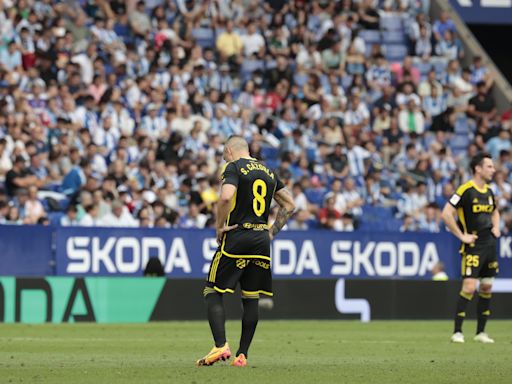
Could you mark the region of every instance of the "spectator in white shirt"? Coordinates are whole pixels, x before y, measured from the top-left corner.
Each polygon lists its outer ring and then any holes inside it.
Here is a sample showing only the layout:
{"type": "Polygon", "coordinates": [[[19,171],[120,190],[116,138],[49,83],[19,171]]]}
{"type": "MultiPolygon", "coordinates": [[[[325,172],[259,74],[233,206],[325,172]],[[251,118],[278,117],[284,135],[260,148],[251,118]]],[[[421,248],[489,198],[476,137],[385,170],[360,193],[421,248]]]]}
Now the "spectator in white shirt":
{"type": "Polygon", "coordinates": [[[326,194],[325,199],[332,197],[334,198],[334,205],[335,209],[343,215],[347,210],[347,201],[342,191],[342,183],[340,179],[335,179],[332,184],[331,191],[326,194]]]}
{"type": "MultiPolygon", "coordinates": [[[[125,109],[121,101],[122,100],[114,100],[111,108],[110,109],[109,114],[112,120],[112,124],[114,128],[120,132],[120,134],[127,136],[132,136],[134,132],[135,126],[135,122],[131,116],[126,108],[125,109]]],[[[159,123],[161,124],[161,120],[159,123]]]]}
{"type": "Polygon", "coordinates": [[[99,220],[98,216],[99,212],[97,205],[92,204],[85,206],[85,215],[80,219],[79,224],[80,226],[84,226],[89,227],[96,226],[99,224],[99,220]]]}
{"type": "Polygon", "coordinates": [[[309,70],[317,68],[321,68],[322,64],[322,57],[320,53],[317,49],[316,43],[312,42],[306,45],[302,45],[296,58],[297,66],[302,69],[309,70]]]}
{"type": "Polygon", "coordinates": [[[391,72],[388,63],[385,58],[381,53],[376,56],[376,63],[370,67],[366,73],[366,79],[369,87],[374,91],[380,94],[382,92],[383,88],[389,86],[391,83],[391,72]]]}
{"type": "Polygon", "coordinates": [[[419,107],[416,103],[414,99],[410,99],[407,103],[407,109],[402,109],[399,113],[398,120],[400,129],[404,133],[411,133],[422,134],[425,130],[425,125],[423,113],[419,107]]]}
{"type": "Polygon", "coordinates": [[[366,172],[366,160],[370,157],[370,153],[365,149],[359,145],[356,144],[356,140],[354,136],[348,137],[347,144],[346,155],[348,162],[349,170],[352,177],[360,177],[365,176],[366,172]]]}
{"type": "Polygon", "coordinates": [[[434,233],[440,232],[441,217],[439,208],[436,203],[431,203],[425,208],[425,212],[420,215],[418,226],[418,230],[427,232],[434,233]]]}
{"type": "Polygon", "coordinates": [[[370,116],[369,111],[365,103],[361,101],[361,96],[357,93],[352,96],[352,100],[349,108],[345,114],[345,133],[351,136],[356,135],[363,130],[369,128],[369,120],[370,116]]]}
{"type": "Polygon", "coordinates": [[[205,227],[208,217],[200,212],[199,207],[195,202],[190,202],[188,208],[188,213],[181,217],[179,224],[179,228],[194,228],[201,229],[205,227]]]}
{"type": "Polygon", "coordinates": [[[303,189],[300,183],[296,182],[293,186],[292,189],[292,193],[296,208],[297,211],[309,211],[309,206],[308,201],[303,191],[303,189]]]}
{"type": "Polygon", "coordinates": [[[364,204],[364,200],[356,189],[355,183],[353,179],[347,178],[345,181],[345,189],[343,193],[346,203],[347,210],[346,212],[353,215],[355,218],[362,216],[363,212],[362,207],[364,204]]]}
{"type": "Polygon", "coordinates": [[[25,203],[24,210],[25,218],[26,218],[25,222],[28,224],[36,224],[40,218],[45,216],[46,212],[42,204],[37,197],[38,188],[34,185],[28,186],[28,198],[25,203]]]}
{"type": "Polygon", "coordinates": [[[441,173],[443,177],[448,179],[452,177],[457,168],[457,166],[453,157],[447,152],[445,147],[439,149],[438,153],[432,157],[432,168],[441,173]]]}
{"type": "Polygon", "coordinates": [[[419,97],[415,92],[414,94],[414,88],[412,83],[408,82],[404,84],[403,84],[401,92],[398,93],[396,98],[396,102],[400,109],[405,109],[407,106],[410,100],[414,101],[416,105],[420,105],[421,101],[419,97]]]}
{"type": "Polygon", "coordinates": [[[512,197],[512,186],[506,180],[504,171],[499,170],[495,173],[494,182],[490,186],[495,196],[496,204],[499,209],[507,209],[507,208],[512,197]]]}
{"type": "Polygon", "coordinates": [[[156,104],[151,103],[148,107],[148,115],[144,116],[142,120],[141,127],[141,131],[145,133],[149,137],[153,140],[157,140],[167,128],[167,123],[166,119],[162,116],[158,116],[158,108],[156,104]]]}
{"type": "Polygon", "coordinates": [[[79,225],[79,221],[77,219],[77,208],[74,204],[70,204],[67,209],[65,215],[61,217],[60,221],[60,225],[63,226],[77,226],[79,225]]]}
{"type": "Polygon", "coordinates": [[[257,30],[257,26],[254,22],[250,22],[247,27],[247,32],[241,36],[243,47],[244,55],[249,58],[253,57],[262,58],[264,53],[265,41],[261,33],[257,30]]]}
{"type": "Polygon", "coordinates": [[[104,216],[99,224],[100,225],[106,227],[133,227],[138,226],[137,220],[132,217],[127,208],[121,201],[117,200],[112,202],[112,211],[104,216]]]}

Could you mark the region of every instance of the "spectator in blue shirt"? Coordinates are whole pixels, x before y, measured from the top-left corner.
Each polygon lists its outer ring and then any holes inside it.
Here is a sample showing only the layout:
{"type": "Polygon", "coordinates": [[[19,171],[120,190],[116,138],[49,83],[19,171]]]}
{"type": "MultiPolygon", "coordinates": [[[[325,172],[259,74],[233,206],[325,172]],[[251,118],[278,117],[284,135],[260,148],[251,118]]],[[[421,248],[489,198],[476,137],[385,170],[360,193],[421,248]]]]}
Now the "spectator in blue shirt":
{"type": "Polygon", "coordinates": [[[447,11],[442,11],[439,20],[436,20],[433,25],[433,31],[436,42],[443,40],[446,31],[448,30],[454,33],[456,31],[456,27],[454,22],[450,17],[447,11]]]}

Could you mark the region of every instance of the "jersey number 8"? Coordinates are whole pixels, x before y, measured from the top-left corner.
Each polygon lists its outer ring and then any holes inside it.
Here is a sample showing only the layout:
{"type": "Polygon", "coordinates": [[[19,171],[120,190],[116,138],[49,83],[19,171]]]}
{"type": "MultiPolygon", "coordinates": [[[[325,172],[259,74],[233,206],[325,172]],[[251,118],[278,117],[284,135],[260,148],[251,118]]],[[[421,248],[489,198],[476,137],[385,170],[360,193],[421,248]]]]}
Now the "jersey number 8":
{"type": "Polygon", "coordinates": [[[266,205],[265,198],[267,194],[267,186],[265,182],[261,179],[256,179],[253,184],[253,193],[254,197],[253,202],[253,210],[255,214],[259,217],[265,212],[265,207],[266,205]]]}

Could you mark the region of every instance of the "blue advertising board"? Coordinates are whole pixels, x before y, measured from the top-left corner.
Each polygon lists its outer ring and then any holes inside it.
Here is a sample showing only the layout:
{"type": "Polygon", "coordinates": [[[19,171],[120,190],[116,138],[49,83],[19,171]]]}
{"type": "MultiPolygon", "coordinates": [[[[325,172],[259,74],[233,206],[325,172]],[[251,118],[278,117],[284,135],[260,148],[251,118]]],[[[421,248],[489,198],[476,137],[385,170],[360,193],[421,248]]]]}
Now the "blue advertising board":
{"type": "MultiPolygon", "coordinates": [[[[459,243],[451,234],[445,234],[379,232],[282,231],[272,243],[272,270],[275,278],[372,278],[429,279],[432,266],[439,261],[444,261],[448,276],[456,279],[460,273],[459,243]]],[[[159,257],[167,276],[179,278],[203,278],[208,271],[209,265],[217,247],[213,230],[205,230],[86,228],[68,228],[59,228],[56,235],[56,262],[58,275],[91,276],[109,276],[118,275],[141,276],[149,257],[159,257]]],[[[500,277],[512,277],[512,237],[505,237],[500,240],[500,277]]]]}
{"type": "MultiPolygon", "coordinates": [[[[0,260],[0,275],[9,276],[141,276],[149,257],[160,257],[167,276],[179,278],[204,278],[217,246],[213,230],[193,230],[130,228],[99,228],[20,226],[0,226],[2,253],[0,260]]],[[[449,233],[432,234],[428,233],[299,231],[282,231],[272,243],[272,270],[275,278],[345,278],[400,279],[430,279],[430,270],[437,261],[444,261],[449,278],[459,278],[460,268],[459,242],[449,233]]],[[[512,236],[504,236],[498,240],[499,278],[512,278],[512,236]]]]}
{"type": "Polygon", "coordinates": [[[512,24],[512,0],[450,0],[450,2],[460,16],[466,23],[481,24],[512,24]]]}
{"type": "Polygon", "coordinates": [[[0,242],[1,246],[0,259],[0,275],[23,276],[45,276],[54,274],[52,266],[53,262],[52,245],[52,228],[48,227],[34,226],[20,226],[0,225],[0,242]]]}

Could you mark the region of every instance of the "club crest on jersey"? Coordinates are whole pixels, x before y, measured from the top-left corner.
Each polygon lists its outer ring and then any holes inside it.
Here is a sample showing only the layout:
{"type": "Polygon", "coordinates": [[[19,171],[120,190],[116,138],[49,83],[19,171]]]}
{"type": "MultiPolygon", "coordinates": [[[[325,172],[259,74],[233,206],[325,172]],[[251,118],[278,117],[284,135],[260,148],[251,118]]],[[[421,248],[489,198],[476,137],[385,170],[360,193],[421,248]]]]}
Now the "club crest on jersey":
{"type": "Polygon", "coordinates": [[[493,200],[492,196],[489,196],[488,201],[489,201],[489,205],[493,205],[493,200]]]}

